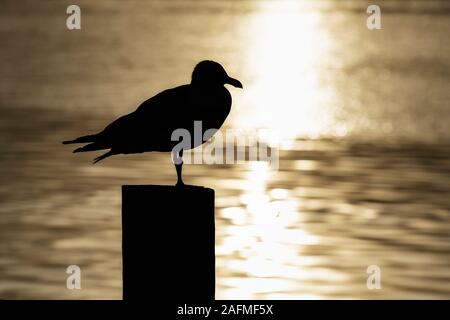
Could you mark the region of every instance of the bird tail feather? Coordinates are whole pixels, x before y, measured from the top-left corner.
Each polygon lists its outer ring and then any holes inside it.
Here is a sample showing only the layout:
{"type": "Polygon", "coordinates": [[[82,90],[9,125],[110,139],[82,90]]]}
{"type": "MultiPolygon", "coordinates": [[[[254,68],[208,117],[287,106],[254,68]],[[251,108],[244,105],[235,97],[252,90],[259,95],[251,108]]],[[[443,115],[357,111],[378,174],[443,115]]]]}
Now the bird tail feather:
{"type": "Polygon", "coordinates": [[[85,152],[92,151],[102,150],[111,148],[101,143],[95,142],[94,142],[78,148],[73,151],[73,153],[85,152]]]}
{"type": "Polygon", "coordinates": [[[88,135],[77,138],[78,139],[64,141],[61,143],[66,144],[82,143],[93,142],[98,138],[98,134],[94,134],[92,135],[88,135]]]}
{"type": "Polygon", "coordinates": [[[93,160],[93,164],[95,164],[100,161],[115,154],[115,153],[110,150],[111,151],[109,151],[102,155],[98,157],[93,160]]]}

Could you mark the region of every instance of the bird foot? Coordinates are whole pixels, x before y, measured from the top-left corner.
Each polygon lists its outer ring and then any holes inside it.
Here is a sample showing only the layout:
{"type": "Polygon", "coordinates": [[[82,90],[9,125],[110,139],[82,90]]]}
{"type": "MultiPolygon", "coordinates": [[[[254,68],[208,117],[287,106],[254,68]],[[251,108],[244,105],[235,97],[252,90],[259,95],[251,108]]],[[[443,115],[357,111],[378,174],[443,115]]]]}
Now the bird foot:
{"type": "Polygon", "coordinates": [[[180,187],[181,187],[185,186],[184,182],[180,180],[178,181],[177,182],[175,186],[180,187]]]}

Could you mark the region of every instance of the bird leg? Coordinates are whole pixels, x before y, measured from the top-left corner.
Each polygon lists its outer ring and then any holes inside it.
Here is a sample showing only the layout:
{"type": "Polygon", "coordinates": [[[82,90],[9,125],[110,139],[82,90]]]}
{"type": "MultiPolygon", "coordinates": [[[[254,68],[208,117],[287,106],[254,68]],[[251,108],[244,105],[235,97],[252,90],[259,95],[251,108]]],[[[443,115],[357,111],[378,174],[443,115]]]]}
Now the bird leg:
{"type": "Polygon", "coordinates": [[[182,159],[183,153],[183,149],[181,149],[181,150],[179,153],[179,157],[181,160],[182,161],[178,164],[175,164],[176,171],[177,173],[177,181],[176,186],[184,186],[184,183],[182,179],[182,167],[183,163],[182,159]]]}

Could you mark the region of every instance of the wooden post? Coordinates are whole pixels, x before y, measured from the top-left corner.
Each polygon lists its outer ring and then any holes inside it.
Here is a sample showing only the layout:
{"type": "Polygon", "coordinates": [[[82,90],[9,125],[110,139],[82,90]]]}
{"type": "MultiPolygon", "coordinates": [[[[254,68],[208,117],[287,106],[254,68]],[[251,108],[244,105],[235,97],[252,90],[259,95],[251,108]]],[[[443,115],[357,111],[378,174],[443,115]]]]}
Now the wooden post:
{"type": "Polygon", "coordinates": [[[143,300],[156,296],[160,299],[166,299],[184,301],[210,301],[215,299],[215,227],[214,204],[214,190],[208,188],[193,186],[178,187],[174,186],[142,185],[123,185],[122,190],[122,239],[123,261],[123,300],[143,300]]]}

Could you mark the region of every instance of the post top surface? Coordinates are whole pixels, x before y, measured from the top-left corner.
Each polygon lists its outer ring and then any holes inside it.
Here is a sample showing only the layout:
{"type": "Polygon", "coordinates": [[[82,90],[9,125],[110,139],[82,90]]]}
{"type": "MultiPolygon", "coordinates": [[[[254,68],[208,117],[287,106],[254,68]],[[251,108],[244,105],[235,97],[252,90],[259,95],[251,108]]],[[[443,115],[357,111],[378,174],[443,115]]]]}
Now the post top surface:
{"type": "Polygon", "coordinates": [[[164,191],[185,192],[192,192],[199,191],[197,192],[206,191],[214,191],[213,189],[202,186],[187,185],[183,186],[165,185],[122,185],[122,189],[123,191],[128,190],[139,190],[144,191],[142,190],[164,191]]]}

